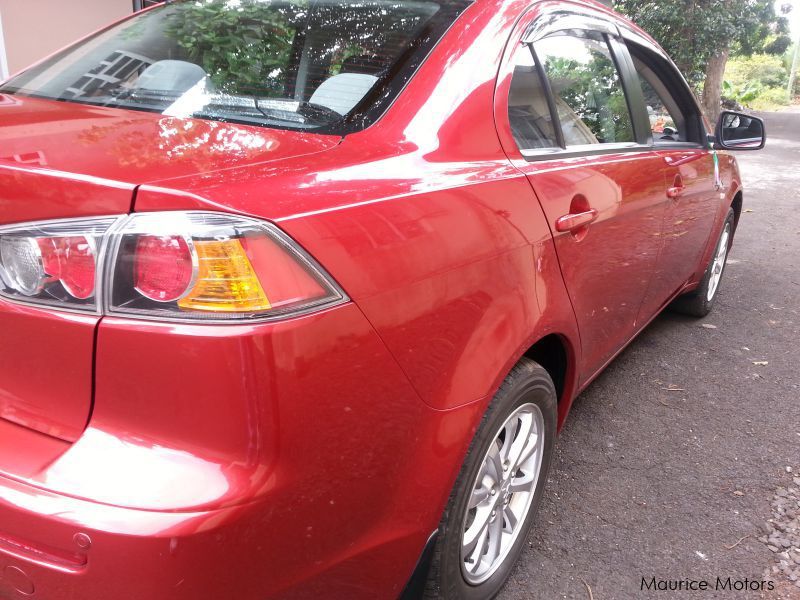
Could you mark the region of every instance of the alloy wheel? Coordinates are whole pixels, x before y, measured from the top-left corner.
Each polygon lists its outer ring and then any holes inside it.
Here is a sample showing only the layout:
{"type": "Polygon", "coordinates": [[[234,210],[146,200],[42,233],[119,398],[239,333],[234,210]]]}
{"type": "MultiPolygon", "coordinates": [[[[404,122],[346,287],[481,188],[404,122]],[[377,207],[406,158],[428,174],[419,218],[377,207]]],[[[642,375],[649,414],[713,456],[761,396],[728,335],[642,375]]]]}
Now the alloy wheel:
{"type": "Polygon", "coordinates": [[[712,265],[712,269],[708,286],[707,299],[710,302],[714,297],[718,289],[727,258],[731,227],[730,223],[727,223],[720,239],[712,265]]]}
{"type": "Polygon", "coordinates": [[[463,526],[461,545],[462,574],[469,584],[478,585],[490,578],[504,562],[522,530],[530,509],[541,471],[545,440],[545,426],[542,411],[534,404],[525,404],[514,411],[496,433],[473,484],[463,526]]]}

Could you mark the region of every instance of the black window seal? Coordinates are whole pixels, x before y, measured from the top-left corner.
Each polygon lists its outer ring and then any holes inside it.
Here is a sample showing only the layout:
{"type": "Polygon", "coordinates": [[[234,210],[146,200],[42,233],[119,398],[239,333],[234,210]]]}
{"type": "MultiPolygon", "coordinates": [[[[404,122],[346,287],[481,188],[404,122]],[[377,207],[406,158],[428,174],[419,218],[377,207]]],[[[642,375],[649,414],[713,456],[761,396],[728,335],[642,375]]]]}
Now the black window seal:
{"type": "Polygon", "coordinates": [[[524,43],[527,47],[533,58],[538,76],[540,80],[541,88],[545,95],[549,111],[550,111],[552,124],[557,146],[552,149],[557,150],[565,150],[567,148],[555,100],[550,81],[535,49],[533,43],[524,43]]]}
{"type": "Polygon", "coordinates": [[[644,96],[633,61],[620,35],[606,35],[607,42],[618,70],[625,95],[634,131],[634,137],[639,144],[653,146],[654,142],[645,103],[644,96]]]}

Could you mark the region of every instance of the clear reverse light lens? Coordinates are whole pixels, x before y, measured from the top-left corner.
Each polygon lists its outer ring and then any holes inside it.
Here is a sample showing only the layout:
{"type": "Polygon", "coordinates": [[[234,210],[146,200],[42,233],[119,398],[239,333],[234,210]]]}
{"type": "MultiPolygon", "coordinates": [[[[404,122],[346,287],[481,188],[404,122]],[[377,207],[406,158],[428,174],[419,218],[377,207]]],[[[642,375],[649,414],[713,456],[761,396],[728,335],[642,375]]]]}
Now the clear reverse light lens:
{"type": "Polygon", "coordinates": [[[36,239],[29,237],[9,237],[0,239],[0,262],[3,266],[4,275],[11,292],[15,292],[28,297],[34,296],[40,292],[46,280],[46,276],[42,262],[42,256],[36,239]]]}

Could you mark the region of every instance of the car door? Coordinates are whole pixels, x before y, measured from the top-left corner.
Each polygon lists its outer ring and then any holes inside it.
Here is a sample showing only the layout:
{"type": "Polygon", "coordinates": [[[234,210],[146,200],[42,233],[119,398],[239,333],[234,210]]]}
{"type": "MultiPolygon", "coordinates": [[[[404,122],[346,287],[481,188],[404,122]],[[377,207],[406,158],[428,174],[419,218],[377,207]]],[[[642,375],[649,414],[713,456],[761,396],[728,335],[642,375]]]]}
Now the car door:
{"type": "Polygon", "coordinates": [[[716,157],[708,145],[701,112],[682,76],[662,53],[635,33],[626,33],[626,42],[644,99],[655,150],[663,161],[662,168],[668,199],[663,226],[663,244],[652,282],[642,305],[640,319],[648,319],[685,286],[698,269],[699,262],[708,242],[720,205],[716,157]]]}
{"type": "Polygon", "coordinates": [[[583,15],[539,15],[518,41],[512,39],[513,52],[497,90],[507,98],[507,115],[496,113],[499,130],[513,162],[526,174],[549,222],[562,272],[580,329],[582,352],[582,381],[586,381],[602,368],[638,330],[637,316],[654,271],[661,242],[661,230],[667,203],[663,173],[664,159],[652,151],[647,124],[635,86],[626,89],[631,82],[629,59],[612,22],[583,15]]]}

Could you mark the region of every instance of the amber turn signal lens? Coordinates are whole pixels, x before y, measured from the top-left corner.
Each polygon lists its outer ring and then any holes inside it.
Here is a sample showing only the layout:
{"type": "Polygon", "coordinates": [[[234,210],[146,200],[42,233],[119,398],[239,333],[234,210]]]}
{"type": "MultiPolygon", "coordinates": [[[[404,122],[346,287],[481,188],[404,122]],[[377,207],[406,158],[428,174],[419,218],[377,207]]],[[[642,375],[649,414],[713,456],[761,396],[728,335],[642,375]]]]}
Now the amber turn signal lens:
{"type": "Polygon", "coordinates": [[[239,239],[228,239],[221,241],[195,241],[194,245],[198,260],[198,274],[196,284],[184,298],[178,301],[178,306],[184,310],[219,312],[253,312],[271,309],[271,304],[239,239]]]}

